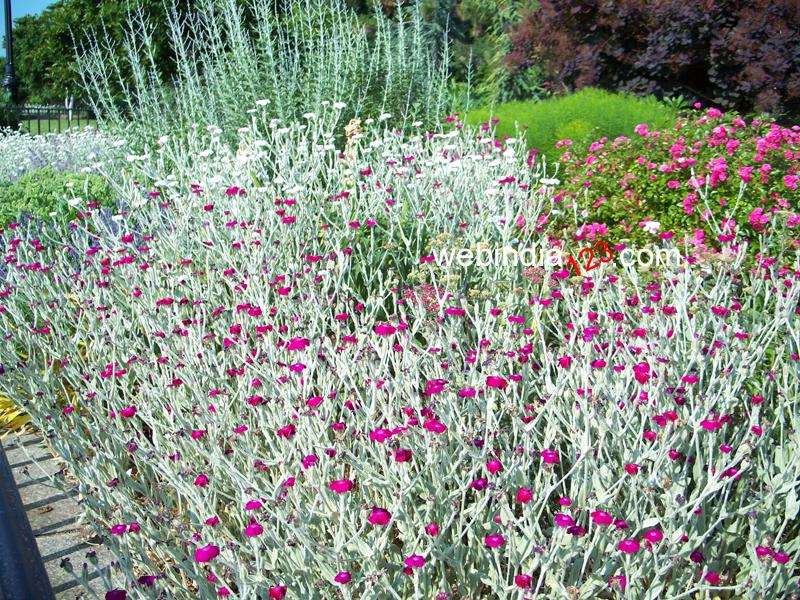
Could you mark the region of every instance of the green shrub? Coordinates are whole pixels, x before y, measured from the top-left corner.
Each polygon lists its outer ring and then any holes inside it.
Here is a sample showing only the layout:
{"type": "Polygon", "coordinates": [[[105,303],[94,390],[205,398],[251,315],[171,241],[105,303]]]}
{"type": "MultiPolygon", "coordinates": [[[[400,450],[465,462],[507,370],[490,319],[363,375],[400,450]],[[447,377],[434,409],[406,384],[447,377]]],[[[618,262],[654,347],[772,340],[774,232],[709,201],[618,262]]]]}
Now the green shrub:
{"type": "Polygon", "coordinates": [[[496,106],[493,110],[476,110],[469,113],[466,120],[471,124],[488,123],[490,119],[498,119],[496,130],[498,137],[515,135],[515,123],[526,130],[527,147],[537,149],[553,159],[561,152],[556,149],[556,143],[564,134],[579,135],[580,139],[572,139],[576,144],[587,141],[589,137],[606,136],[610,138],[630,134],[638,123],[646,123],[655,127],[662,127],[674,121],[676,110],[661,103],[653,97],[641,98],[630,94],[612,93],[597,89],[585,88],[576,93],[558,97],[539,102],[512,102],[496,106]]]}
{"type": "Polygon", "coordinates": [[[577,240],[594,231],[608,234],[607,238],[615,243],[627,240],[644,245],[658,237],[685,239],[695,247],[716,247],[722,240],[756,240],[769,229],[787,228],[784,235],[774,237],[783,241],[786,248],[795,246],[800,221],[796,201],[800,187],[800,129],[783,127],[768,119],[745,120],[737,114],[711,109],[703,113],[693,111],[660,129],[652,129],[640,123],[628,136],[617,139],[600,139],[583,150],[562,153],[559,178],[549,222],[572,236],[577,225],[577,240]],[[582,215],[576,224],[575,214],[582,215]]]}
{"type": "Polygon", "coordinates": [[[100,176],[75,173],[62,173],[47,167],[27,173],[12,183],[0,187],[0,227],[5,227],[23,214],[29,214],[42,219],[54,217],[58,219],[69,219],[76,216],[76,210],[69,205],[68,198],[79,197],[88,202],[96,202],[107,205],[111,203],[113,196],[113,191],[106,179],[100,176]]]}

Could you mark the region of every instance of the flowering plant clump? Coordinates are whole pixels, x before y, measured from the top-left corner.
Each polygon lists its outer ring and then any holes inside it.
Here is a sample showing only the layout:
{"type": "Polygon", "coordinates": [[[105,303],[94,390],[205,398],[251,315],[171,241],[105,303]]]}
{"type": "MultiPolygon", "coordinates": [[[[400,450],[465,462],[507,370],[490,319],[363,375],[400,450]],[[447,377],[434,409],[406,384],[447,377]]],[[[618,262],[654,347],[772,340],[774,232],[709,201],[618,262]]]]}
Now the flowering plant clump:
{"type": "Polygon", "coordinates": [[[113,139],[93,128],[89,127],[83,130],[75,130],[62,133],[50,133],[36,136],[9,129],[0,129],[0,186],[12,183],[25,174],[38,169],[49,167],[59,172],[93,172],[92,166],[99,162],[112,159],[117,155],[113,139]]]}
{"type": "Polygon", "coordinates": [[[562,142],[563,183],[555,192],[554,210],[550,219],[574,231],[576,218],[579,226],[601,224],[608,227],[615,239],[652,240],[658,237],[684,239],[694,248],[718,250],[721,244],[744,238],[754,240],[772,228],[785,232],[772,238],[781,248],[797,248],[800,210],[797,203],[800,180],[800,126],[784,127],[767,119],[745,120],[734,113],[724,114],[715,108],[702,113],[692,112],[678,120],[673,128],[654,130],[640,124],[629,136],[597,140],[586,149],[573,150],[566,140],[562,142]]]}
{"type": "Polygon", "coordinates": [[[725,263],[705,273],[690,263],[641,280],[636,271],[605,263],[583,279],[555,273],[536,278],[508,271],[430,265],[429,247],[437,240],[506,245],[523,223],[538,223],[548,191],[541,172],[511,148],[499,148],[459,128],[447,133],[398,133],[387,118],[371,123],[345,154],[331,141],[341,124],[335,106],[292,124],[257,117],[240,132],[240,152],[231,151],[213,127],[130,159],[137,173],[117,183],[125,205],[113,219],[87,206],[70,224],[5,230],[7,275],[0,295],[2,392],[20,399],[77,479],[91,521],[120,562],[108,589],[114,597],[358,598],[557,597],[688,597],[700,591],[727,591],[751,598],[797,589],[799,449],[797,396],[800,285],[795,274],[762,264],[754,274],[725,263]]]}

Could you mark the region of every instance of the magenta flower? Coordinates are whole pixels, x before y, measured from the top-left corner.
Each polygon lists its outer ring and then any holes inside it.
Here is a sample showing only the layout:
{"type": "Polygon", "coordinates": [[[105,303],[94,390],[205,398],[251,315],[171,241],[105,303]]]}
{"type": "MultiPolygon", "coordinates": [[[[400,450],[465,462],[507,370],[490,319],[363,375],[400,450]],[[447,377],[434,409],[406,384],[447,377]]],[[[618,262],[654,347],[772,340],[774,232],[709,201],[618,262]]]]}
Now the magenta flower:
{"type": "Polygon", "coordinates": [[[124,408],[120,411],[120,415],[124,418],[131,418],[135,416],[137,411],[137,410],[135,406],[129,406],[124,408]]]}
{"type": "Polygon", "coordinates": [[[480,491],[484,489],[488,486],[488,481],[484,478],[478,478],[471,482],[470,486],[477,491],[480,491]]]}
{"type": "Polygon", "coordinates": [[[640,548],[640,544],[638,540],[632,539],[624,539],[619,542],[617,546],[618,550],[632,555],[637,553],[640,548]]]}
{"type": "Polygon", "coordinates": [[[530,588],[532,581],[532,576],[525,574],[521,574],[514,577],[514,581],[516,586],[522,589],[526,589],[530,588]]]}
{"type": "Polygon", "coordinates": [[[432,537],[434,537],[439,534],[440,529],[439,525],[436,523],[429,523],[429,524],[425,526],[425,529],[426,533],[432,537]]]}
{"type": "Polygon", "coordinates": [[[782,564],[789,563],[790,557],[787,553],[783,552],[774,552],[772,556],[774,561],[777,563],[782,564]]]}
{"type": "Polygon", "coordinates": [[[200,563],[204,563],[208,562],[212,560],[218,556],[220,552],[219,547],[214,545],[207,545],[196,549],[194,557],[196,562],[200,563]]]}
{"type": "Polygon", "coordinates": [[[557,526],[562,527],[571,527],[575,525],[575,521],[571,516],[566,514],[561,513],[555,515],[554,521],[557,526]]]}
{"type": "Polygon", "coordinates": [[[127,600],[127,591],[117,588],[108,591],[105,595],[105,600],[127,600]]]}
{"type": "Polygon", "coordinates": [[[543,460],[543,462],[551,464],[558,463],[559,461],[559,456],[557,452],[553,450],[541,450],[540,455],[543,460]]]}
{"type": "Polygon", "coordinates": [[[490,548],[497,548],[503,546],[506,542],[505,538],[499,534],[493,534],[486,536],[484,541],[486,546],[490,548]]]}
{"type": "Polygon", "coordinates": [[[599,525],[609,525],[613,523],[614,519],[609,513],[602,511],[596,510],[598,511],[593,511],[590,515],[595,523],[599,525]]]}
{"type": "Polygon", "coordinates": [[[504,378],[497,376],[488,376],[486,379],[486,385],[491,388],[504,389],[507,387],[508,383],[504,378]]]}
{"type": "Polygon", "coordinates": [[[335,583],[346,584],[351,581],[351,574],[347,571],[338,572],[334,578],[335,583]]]}
{"type": "Polygon", "coordinates": [[[246,528],[245,533],[248,537],[256,537],[262,534],[264,530],[263,526],[253,520],[246,528]]]}
{"type": "Polygon", "coordinates": [[[516,497],[517,502],[519,502],[523,504],[527,504],[529,502],[533,499],[533,492],[530,488],[521,487],[518,491],[516,497]]]}
{"type": "Polygon", "coordinates": [[[407,567],[412,568],[418,568],[423,567],[426,563],[424,556],[414,554],[416,555],[412,555],[405,559],[404,563],[407,567]]]}
{"type": "Polygon", "coordinates": [[[268,593],[270,600],[284,600],[288,587],[284,585],[276,585],[269,588],[268,593]]]}
{"type": "Polygon", "coordinates": [[[399,448],[399,449],[395,451],[394,458],[394,462],[410,462],[412,459],[412,451],[408,449],[399,448]]]}
{"type": "Polygon", "coordinates": [[[294,350],[304,350],[310,344],[310,340],[303,338],[292,338],[286,346],[286,349],[291,351],[294,350]]]}
{"type": "Polygon", "coordinates": [[[652,543],[657,543],[663,539],[663,533],[659,530],[655,529],[651,529],[644,534],[644,538],[648,541],[652,543]]]}
{"type": "Polygon", "coordinates": [[[354,486],[354,482],[351,480],[334,480],[329,485],[329,489],[337,494],[341,494],[352,490],[354,486]]]}
{"type": "Polygon", "coordinates": [[[374,329],[375,333],[381,336],[387,336],[392,334],[396,332],[396,328],[389,324],[377,324],[374,329]]]}
{"type": "Polygon", "coordinates": [[[493,475],[503,470],[503,464],[498,460],[494,459],[487,462],[486,467],[488,472],[493,475]]]}
{"type": "Polygon", "coordinates": [[[382,508],[377,507],[373,507],[371,512],[368,518],[369,523],[375,525],[379,525],[383,526],[388,524],[392,517],[391,513],[387,510],[382,508]]]}
{"type": "Polygon", "coordinates": [[[766,556],[771,556],[773,555],[773,551],[768,547],[762,546],[757,546],[755,550],[756,552],[757,557],[762,558],[766,556]]]}

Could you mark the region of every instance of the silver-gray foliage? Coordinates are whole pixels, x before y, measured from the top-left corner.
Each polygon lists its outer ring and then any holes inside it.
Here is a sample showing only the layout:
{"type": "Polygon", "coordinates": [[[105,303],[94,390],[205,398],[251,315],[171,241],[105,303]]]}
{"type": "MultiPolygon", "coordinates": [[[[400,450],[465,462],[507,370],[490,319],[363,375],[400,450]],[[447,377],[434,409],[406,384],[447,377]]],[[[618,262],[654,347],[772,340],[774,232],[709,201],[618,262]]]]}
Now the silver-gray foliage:
{"type": "Polygon", "coordinates": [[[281,4],[281,11],[273,0],[205,0],[197,3],[192,13],[182,14],[171,0],[167,32],[157,31],[152,21],[140,11],[130,12],[123,44],[115,44],[106,31],[94,32],[78,45],[78,70],[91,105],[103,122],[114,125],[130,124],[137,133],[157,135],[184,130],[193,123],[217,125],[227,132],[248,123],[241,106],[252,106],[256,100],[269,100],[275,117],[285,119],[320,110],[321,101],[333,99],[347,103],[348,115],[376,116],[385,111],[405,120],[431,120],[447,111],[448,52],[441,42],[428,34],[418,8],[397,10],[397,17],[389,20],[376,6],[374,31],[368,31],[342,0],[289,0],[281,4]],[[167,81],[154,55],[154,36],[167,35],[177,63],[176,76],[167,81]],[[245,10],[253,17],[245,24],[245,10]]]}

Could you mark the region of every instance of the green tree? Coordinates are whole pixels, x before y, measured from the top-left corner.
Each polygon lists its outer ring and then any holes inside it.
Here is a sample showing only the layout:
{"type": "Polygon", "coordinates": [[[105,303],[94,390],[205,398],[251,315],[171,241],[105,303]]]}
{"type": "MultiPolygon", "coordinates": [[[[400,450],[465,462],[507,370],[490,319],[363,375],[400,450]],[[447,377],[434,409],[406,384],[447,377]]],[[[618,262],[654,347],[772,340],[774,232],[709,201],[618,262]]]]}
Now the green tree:
{"type": "MultiPolygon", "coordinates": [[[[121,41],[128,12],[128,4],[132,8],[142,6],[151,19],[157,24],[165,23],[166,17],[163,0],[59,0],[37,16],[26,16],[15,19],[14,29],[15,63],[17,76],[21,83],[20,95],[23,101],[31,103],[62,103],[67,95],[72,94],[80,101],[80,83],[76,69],[75,43],[81,43],[89,30],[105,28],[113,40],[121,41]]],[[[172,59],[167,39],[155,43],[155,59],[166,74],[171,72],[172,59]]],[[[195,0],[180,0],[179,5],[188,8],[195,0]]]]}

